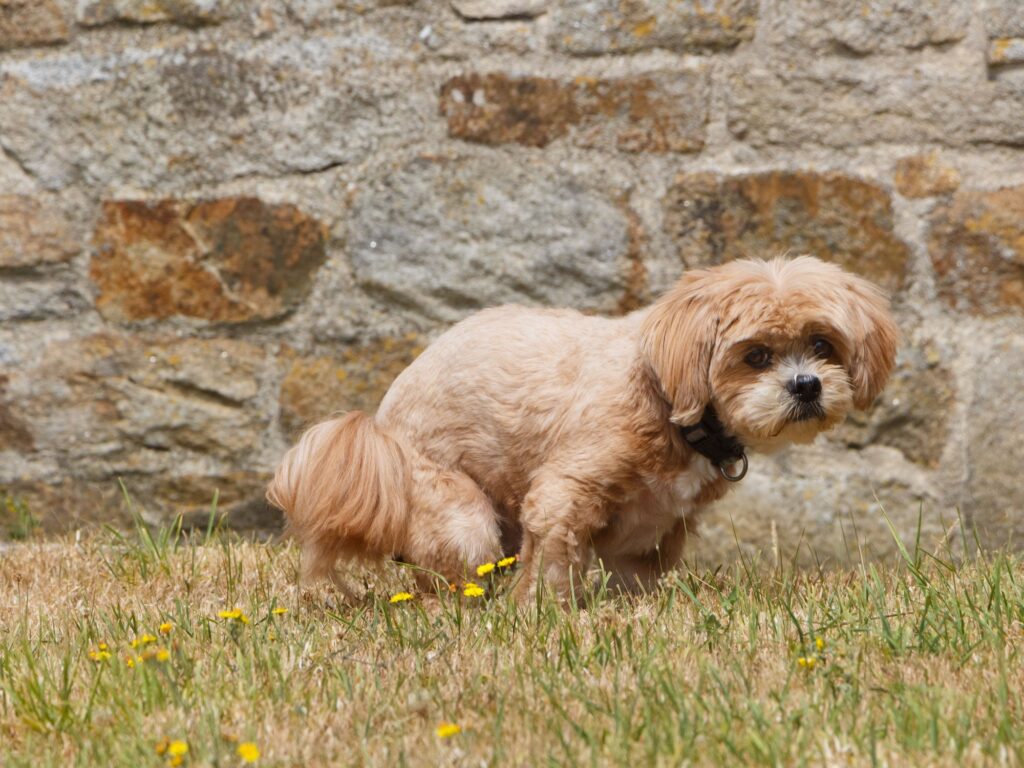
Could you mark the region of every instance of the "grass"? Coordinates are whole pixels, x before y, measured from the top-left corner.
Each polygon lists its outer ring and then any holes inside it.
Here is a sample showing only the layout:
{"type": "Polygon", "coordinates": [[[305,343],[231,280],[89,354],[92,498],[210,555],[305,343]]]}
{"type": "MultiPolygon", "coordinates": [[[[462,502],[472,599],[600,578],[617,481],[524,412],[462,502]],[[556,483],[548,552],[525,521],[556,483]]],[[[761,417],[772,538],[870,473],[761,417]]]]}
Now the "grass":
{"type": "Polygon", "coordinates": [[[518,610],[506,597],[515,574],[493,574],[478,580],[488,593],[479,599],[455,593],[391,604],[389,597],[413,584],[398,565],[361,575],[368,595],[358,606],[340,606],[327,589],[297,586],[297,553],[292,546],[140,527],[133,535],[100,532],[80,539],[19,544],[0,556],[0,763],[6,766],[93,765],[241,765],[240,745],[256,745],[259,765],[898,765],[1019,765],[1024,757],[1021,648],[1024,644],[1024,561],[997,554],[960,565],[904,548],[902,562],[819,574],[742,564],[717,573],[679,572],[656,594],[631,599],[596,592],[582,609],[565,610],[545,601],[518,610]],[[446,722],[461,731],[442,738],[437,729],[446,722]]]}

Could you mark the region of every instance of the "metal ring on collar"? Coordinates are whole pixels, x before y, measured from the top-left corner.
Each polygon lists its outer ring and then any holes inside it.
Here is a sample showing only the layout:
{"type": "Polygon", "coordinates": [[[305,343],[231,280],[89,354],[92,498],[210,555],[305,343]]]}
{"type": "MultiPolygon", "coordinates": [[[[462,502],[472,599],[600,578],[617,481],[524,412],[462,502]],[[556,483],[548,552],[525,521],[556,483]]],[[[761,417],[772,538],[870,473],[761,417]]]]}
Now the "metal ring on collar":
{"type": "Polygon", "coordinates": [[[719,469],[722,476],[727,480],[731,482],[738,482],[744,478],[748,469],[748,461],[744,452],[733,462],[737,461],[741,462],[742,466],[738,474],[734,475],[730,475],[726,469],[726,464],[720,464],[719,469]]]}

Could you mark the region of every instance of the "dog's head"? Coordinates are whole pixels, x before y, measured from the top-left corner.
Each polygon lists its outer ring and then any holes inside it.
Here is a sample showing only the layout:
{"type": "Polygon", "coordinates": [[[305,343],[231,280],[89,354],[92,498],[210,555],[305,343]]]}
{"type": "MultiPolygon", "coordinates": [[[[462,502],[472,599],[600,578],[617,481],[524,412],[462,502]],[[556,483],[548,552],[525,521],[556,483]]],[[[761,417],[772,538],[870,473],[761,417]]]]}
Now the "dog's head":
{"type": "Polygon", "coordinates": [[[735,261],[713,268],[690,271],[650,309],[642,329],[642,350],[672,407],[671,421],[684,426],[698,422],[706,406],[713,405],[726,430],[754,449],[767,450],[789,443],[809,442],[820,432],[838,424],[852,407],[867,408],[884,387],[894,363],[898,335],[885,295],[871,283],[811,256],[792,259],[735,261]]]}

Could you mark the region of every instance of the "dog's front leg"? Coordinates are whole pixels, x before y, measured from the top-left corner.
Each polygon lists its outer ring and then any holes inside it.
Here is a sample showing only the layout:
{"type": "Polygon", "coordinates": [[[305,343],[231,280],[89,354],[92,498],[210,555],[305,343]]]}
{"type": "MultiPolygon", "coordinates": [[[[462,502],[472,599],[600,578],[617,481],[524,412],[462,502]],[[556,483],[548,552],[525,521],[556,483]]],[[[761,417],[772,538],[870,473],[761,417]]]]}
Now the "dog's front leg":
{"type": "Polygon", "coordinates": [[[596,484],[554,473],[542,473],[534,481],[524,500],[521,515],[523,542],[521,553],[522,577],[516,588],[516,599],[522,603],[534,596],[539,586],[550,590],[560,600],[565,601],[581,595],[586,586],[585,578],[593,553],[592,535],[605,526],[607,505],[596,484]]]}
{"type": "Polygon", "coordinates": [[[681,518],[661,539],[654,550],[642,554],[602,551],[600,544],[596,550],[604,567],[610,574],[608,585],[609,589],[635,593],[649,592],[655,589],[661,576],[665,573],[677,567],[682,560],[688,525],[693,523],[681,518]]]}

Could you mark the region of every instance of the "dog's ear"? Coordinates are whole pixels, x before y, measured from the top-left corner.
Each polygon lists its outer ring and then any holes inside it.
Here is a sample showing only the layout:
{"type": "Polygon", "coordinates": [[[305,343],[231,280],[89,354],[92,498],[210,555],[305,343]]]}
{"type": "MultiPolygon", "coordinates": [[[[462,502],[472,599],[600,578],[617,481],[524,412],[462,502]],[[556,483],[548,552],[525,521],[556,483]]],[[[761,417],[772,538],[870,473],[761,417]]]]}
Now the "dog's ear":
{"type": "Polygon", "coordinates": [[[641,334],[641,350],[671,405],[671,421],[681,425],[694,424],[700,420],[704,410],[711,400],[710,368],[717,334],[718,316],[711,276],[707,270],[694,270],[684,274],[673,288],[654,304],[644,322],[641,334]]]}
{"type": "Polygon", "coordinates": [[[888,298],[881,290],[864,279],[848,274],[843,279],[850,314],[847,331],[850,337],[850,351],[848,367],[853,389],[855,407],[862,410],[867,409],[884,388],[893,369],[899,337],[899,332],[892,317],[888,298]]]}

